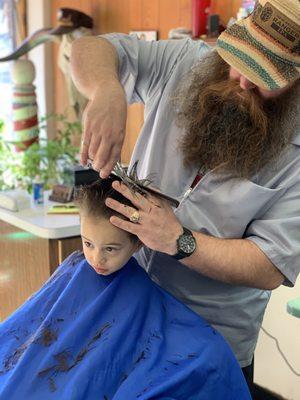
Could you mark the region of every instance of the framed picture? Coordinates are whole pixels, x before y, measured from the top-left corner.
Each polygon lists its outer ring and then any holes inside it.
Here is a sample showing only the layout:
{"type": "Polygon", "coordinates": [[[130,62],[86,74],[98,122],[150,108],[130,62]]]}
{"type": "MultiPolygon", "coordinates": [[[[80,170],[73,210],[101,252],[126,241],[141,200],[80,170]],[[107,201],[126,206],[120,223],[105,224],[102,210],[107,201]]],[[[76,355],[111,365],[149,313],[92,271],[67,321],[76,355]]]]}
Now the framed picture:
{"type": "Polygon", "coordinates": [[[137,35],[140,40],[153,41],[157,40],[157,31],[130,31],[129,34],[132,35],[137,35]]]}

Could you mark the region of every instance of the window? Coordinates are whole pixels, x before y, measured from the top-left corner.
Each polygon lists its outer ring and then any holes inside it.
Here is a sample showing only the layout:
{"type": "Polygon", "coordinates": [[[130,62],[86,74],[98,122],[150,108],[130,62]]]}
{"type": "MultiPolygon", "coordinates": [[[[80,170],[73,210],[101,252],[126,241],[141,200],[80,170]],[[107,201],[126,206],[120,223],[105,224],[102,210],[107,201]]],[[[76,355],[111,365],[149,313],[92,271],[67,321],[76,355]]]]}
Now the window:
{"type": "MultiPolygon", "coordinates": [[[[11,53],[15,47],[14,22],[14,0],[0,0],[0,57],[3,57],[11,53]]],[[[10,74],[11,62],[0,62],[0,94],[1,92],[0,101],[0,119],[7,120],[12,112],[12,89],[11,78],[10,74]]]]}

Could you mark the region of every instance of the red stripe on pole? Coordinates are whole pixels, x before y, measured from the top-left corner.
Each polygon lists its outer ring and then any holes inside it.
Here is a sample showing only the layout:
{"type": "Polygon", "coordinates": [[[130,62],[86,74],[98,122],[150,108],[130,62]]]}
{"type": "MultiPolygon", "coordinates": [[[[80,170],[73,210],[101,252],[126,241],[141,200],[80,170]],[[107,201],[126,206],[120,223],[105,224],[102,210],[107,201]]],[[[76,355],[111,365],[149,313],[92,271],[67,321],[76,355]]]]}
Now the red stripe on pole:
{"type": "Polygon", "coordinates": [[[14,92],[13,95],[13,97],[29,97],[29,96],[31,97],[35,95],[35,93],[33,92],[24,93],[20,93],[14,92]]]}
{"type": "Polygon", "coordinates": [[[38,120],[36,115],[32,117],[32,118],[24,120],[14,121],[14,131],[18,131],[28,129],[37,125],[38,124],[38,120]]]}

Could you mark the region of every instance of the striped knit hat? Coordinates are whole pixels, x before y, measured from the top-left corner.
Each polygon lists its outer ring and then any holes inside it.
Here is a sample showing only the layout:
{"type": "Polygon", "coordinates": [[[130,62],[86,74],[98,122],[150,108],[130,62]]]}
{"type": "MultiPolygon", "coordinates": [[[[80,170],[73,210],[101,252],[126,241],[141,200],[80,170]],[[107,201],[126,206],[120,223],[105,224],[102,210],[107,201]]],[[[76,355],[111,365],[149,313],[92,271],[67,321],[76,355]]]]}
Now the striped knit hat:
{"type": "Polygon", "coordinates": [[[248,17],[238,21],[228,28],[219,36],[216,49],[221,57],[230,65],[259,87],[268,90],[272,90],[284,87],[296,79],[300,77],[300,0],[258,0],[252,14],[248,17]]]}

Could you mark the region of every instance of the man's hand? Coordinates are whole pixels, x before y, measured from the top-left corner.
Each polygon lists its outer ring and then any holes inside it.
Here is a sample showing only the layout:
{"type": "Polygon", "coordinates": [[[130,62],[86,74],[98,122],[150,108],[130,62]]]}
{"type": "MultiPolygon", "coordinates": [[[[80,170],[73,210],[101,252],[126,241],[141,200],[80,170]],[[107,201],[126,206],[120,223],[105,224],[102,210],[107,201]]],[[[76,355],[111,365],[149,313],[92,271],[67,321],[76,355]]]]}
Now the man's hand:
{"type": "MultiPolygon", "coordinates": [[[[194,253],[180,262],[193,270],[213,279],[235,285],[252,287],[267,290],[272,290],[281,285],[285,278],[282,273],[278,270],[256,244],[246,239],[227,239],[214,237],[198,232],[192,232],[197,242],[197,246],[194,253]]],[[[183,230],[172,209],[167,202],[152,196],[146,198],[138,194],[134,195],[125,185],[114,181],[113,187],[132,202],[135,208],[126,206],[112,199],[106,199],[106,205],[130,219],[138,209],[139,218],[135,223],[113,216],[109,219],[112,224],[120,228],[138,236],[142,243],[153,250],[172,255],[177,253],[177,240],[183,230]]]]}
{"type": "Polygon", "coordinates": [[[116,162],[120,160],[122,147],[124,140],[126,128],[127,107],[125,93],[120,83],[116,81],[111,81],[107,82],[103,82],[95,92],[93,97],[89,102],[83,114],[83,132],[81,150],[81,164],[86,165],[88,159],[92,160],[93,169],[100,171],[100,176],[104,178],[108,177],[116,162]]]}
{"type": "Polygon", "coordinates": [[[92,161],[93,168],[101,172],[101,177],[106,178],[112,170],[114,165],[120,158],[121,150],[123,143],[125,134],[127,111],[126,97],[123,88],[119,82],[118,71],[118,56],[114,47],[110,42],[103,38],[90,36],[79,38],[72,43],[71,58],[71,70],[73,82],[77,88],[89,101],[83,115],[83,130],[81,154],[81,162],[84,166],[90,158],[92,161]]]}
{"type": "Polygon", "coordinates": [[[133,234],[137,235],[141,242],[153,250],[163,252],[172,255],[177,253],[177,238],[183,233],[183,229],[180,223],[176,217],[171,207],[166,201],[154,196],[149,195],[145,197],[137,193],[133,194],[125,184],[114,181],[112,185],[114,189],[118,191],[132,202],[135,208],[124,205],[110,198],[106,199],[106,205],[129,219],[138,210],[139,220],[135,223],[114,216],[110,218],[110,222],[114,225],[133,234]]]}

